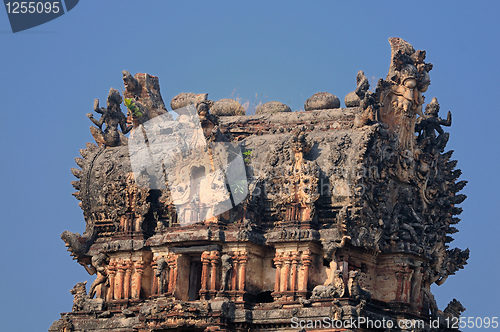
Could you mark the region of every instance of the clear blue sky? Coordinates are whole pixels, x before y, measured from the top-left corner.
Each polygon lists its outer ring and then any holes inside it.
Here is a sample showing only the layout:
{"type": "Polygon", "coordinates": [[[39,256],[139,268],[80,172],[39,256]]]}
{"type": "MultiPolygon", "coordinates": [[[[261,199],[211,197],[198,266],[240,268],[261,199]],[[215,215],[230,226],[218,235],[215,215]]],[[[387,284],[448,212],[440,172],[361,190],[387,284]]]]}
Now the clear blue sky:
{"type": "Polygon", "coordinates": [[[70,169],[87,141],[93,141],[89,131],[90,122],[84,114],[91,112],[95,97],[104,104],[110,87],[122,87],[121,71],[146,72],[159,77],[163,98],[167,104],[179,92],[208,93],[212,101],[233,96],[254,103],[276,100],[286,103],[295,111],[303,109],[304,101],[316,92],[327,91],[342,98],[355,89],[355,74],[361,69],[374,82],[387,74],[390,58],[389,37],[401,37],[427,53],[427,61],[434,63],[427,98],[438,97],[443,116],[451,109],[453,120],[449,145],[468,184],[462,193],[468,195],[453,246],[471,249],[469,264],[439,287],[432,287],[441,310],[455,297],[467,308],[466,317],[500,316],[498,275],[500,275],[498,193],[499,187],[499,101],[500,1],[406,2],[330,1],[108,1],[82,1],[70,12],[51,22],[17,34],[12,34],[5,10],[0,8],[0,101],[3,126],[1,132],[0,255],[0,331],[46,331],[59,314],[71,310],[72,298],[69,291],[77,282],[94,279],[70,257],[59,237],[62,231],[84,232],[85,223],[70,183],[73,179],[70,169]]]}

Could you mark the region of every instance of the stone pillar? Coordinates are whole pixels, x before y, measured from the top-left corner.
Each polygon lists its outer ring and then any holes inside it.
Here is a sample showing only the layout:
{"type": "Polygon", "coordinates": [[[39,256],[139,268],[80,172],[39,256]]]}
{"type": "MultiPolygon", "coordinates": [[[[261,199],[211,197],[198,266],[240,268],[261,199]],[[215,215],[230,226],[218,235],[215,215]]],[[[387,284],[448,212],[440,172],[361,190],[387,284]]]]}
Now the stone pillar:
{"type": "Polygon", "coordinates": [[[177,283],[177,261],[178,255],[174,254],[170,254],[167,261],[168,263],[169,269],[169,273],[170,271],[169,277],[168,292],[173,294],[175,290],[177,283]]]}
{"type": "Polygon", "coordinates": [[[296,291],[297,289],[297,276],[298,256],[298,252],[294,251],[293,253],[292,251],[292,266],[291,271],[290,290],[292,291],[296,291]]]}
{"type": "Polygon", "coordinates": [[[281,290],[282,291],[288,291],[290,272],[291,256],[290,252],[286,252],[284,256],[284,268],[282,273],[281,290]]]}
{"type": "Polygon", "coordinates": [[[208,251],[204,251],[201,256],[202,267],[201,282],[201,291],[206,291],[208,286],[208,266],[210,262],[210,254],[208,251]]]}
{"type": "Polygon", "coordinates": [[[410,301],[411,282],[411,278],[413,273],[412,269],[405,265],[400,266],[400,270],[396,271],[397,283],[396,297],[396,301],[399,302],[409,303],[410,301]]]}
{"type": "Polygon", "coordinates": [[[124,275],[126,268],[123,262],[124,261],[120,259],[117,263],[117,274],[115,279],[114,294],[114,299],[116,300],[123,299],[123,289],[124,275]]]}
{"type": "Polygon", "coordinates": [[[246,275],[246,266],[248,261],[248,257],[246,253],[244,253],[239,257],[240,263],[239,283],[239,285],[238,289],[241,291],[244,291],[245,289],[246,275]]]}
{"type": "Polygon", "coordinates": [[[276,253],[276,255],[274,259],[273,260],[276,268],[276,272],[275,283],[274,292],[277,293],[280,291],[281,275],[281,268],[282,264],[281,253],[276,253]]]}
{"type": "Polygon", "coordinates": [[[108,270],[109,286],[107,294],[106,299],[107,302],[113,300],[115,279],[116,271],[116,261],[112,260],[108,266],[108,270]]]}
{"type": "Polygon", "coordinates": [[[144,269],[145,265],[143,259],[138,259],[140,260],[136,261],[134,265],[135,269],[132,286],[132,299],[139,299],[141,295],[142,280],[142,276],[144,269]]]}
{"type": "Polygon", "coordinates": [[[160,278],[156,276],[157,262],[156,260],[160,258],[161,257],[157,257],[151,262],[152,272],[153,270],[152,277],[152,287],[151,294],[154,295],[158,295],[159,293],[159,280],[160,278]]]}
{"type": "Polygon", "coordinates": [[[126,260],[125,262],[125,266],[126,270],[125,270],[123,294],[123,298],[125,299],[129,299],[130,297],[131,283],[131,279],[133,264],[131,260],[126,260]]]}
{"type": "Polygon", "coordinates": [[[420,311],[422,306],[421,299],[422,276],[422,266],[418,265],[414,267],[414,271],[412,280],[411,285],[411,301],[412,309],[416,312],[420,311]]]}
{"type": "Polygon", "coordinates": [[[238,261],[237,259],[238,257],[236,253],[232,256],[233,264],[232,274],[231,285],[231,290],[236,290],[237,288],[238,269],[238,261]]]}
{"type": "Polygon", "coordinates": [[[219,259],[220,256],[218,251],[212,251],[210,255],[211,270],[210,277],[210,290],[216,292],[217,290],[216,286],[217,278],[217,267],[219,259]]]}
{"type": "Polygon", "coordinates": [[[300,290],[308,292],[307,291],[308,280],[309,274],[309,267],[311,264],[313,260],[313,258],[309,249],[308,249],[303,252],[302,258],[303,270],[304,273],[302,282],[300,286],[300,290]]]}

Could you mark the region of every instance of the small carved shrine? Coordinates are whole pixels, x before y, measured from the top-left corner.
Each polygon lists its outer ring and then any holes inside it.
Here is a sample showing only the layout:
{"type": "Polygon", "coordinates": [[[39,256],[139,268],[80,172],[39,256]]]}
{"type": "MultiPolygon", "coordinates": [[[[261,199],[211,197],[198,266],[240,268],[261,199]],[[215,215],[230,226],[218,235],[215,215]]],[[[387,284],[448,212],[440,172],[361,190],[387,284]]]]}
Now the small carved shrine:
{"type": "Polygon", "coordinates": [[[358,72],[356,89],[345,97],[346,108],[340,108],[337,96],[320,92],[309,99],[306,112],[291,112],[278,101],[263,106],[256,115],[241,115],[241,105],[232,100],[210,101],[205,94],[182,93],[172,100],[169,113],[160,94],[158,77],[123,71],[124,93],[111,88],[105,109],[96,99],[93,110],[101,116],[97,121],[90,112],[91,132],[97,144],[88,142],[72,171],[77,180],[72,182],[87,225],[82,235],[66,231],[60,236],[73,257],[94,279],[87,292],[87,281],[77,283],[71,291],[74,296],[72,312],[63,313],[48,331],[54,332],[85,331],[288,331],[326,329],[326,325],[307,325],[329,317],[332,331],[448,331],[446,321],[457,317],[466,309],[455,299],[441,312],[430,290],[432,284],[441,285],[466,264],[470,251],[449,247],[461,209],[458,205],[467,197],[459,192],[465,185],[451,151],[444,152],[449,136],[441,126],[451,126],[451,112],[444,120],[439,116],[440,105],[435,97],[426,106],[423,94],[429,87],[432,64],[425,62],[427,55],[400,38],[389,38],[392,50],[389,73],[372,92],[364,72],[358,72]],[[334,325],[336,321],[357,320],[362,317],[367,321],[385,322],[384,327],[334,325]],[[401,321],[423,322],[416,328],[400,328],[401,321]]]}

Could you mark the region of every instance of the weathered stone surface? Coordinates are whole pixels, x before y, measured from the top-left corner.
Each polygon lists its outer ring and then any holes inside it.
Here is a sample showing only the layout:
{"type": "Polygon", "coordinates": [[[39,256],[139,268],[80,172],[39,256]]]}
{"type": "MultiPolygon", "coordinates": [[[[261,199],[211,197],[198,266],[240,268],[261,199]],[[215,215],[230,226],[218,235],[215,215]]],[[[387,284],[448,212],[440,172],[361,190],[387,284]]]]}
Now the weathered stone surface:
{"type": "Polygon", "coordinates": [[[207,93],[203,94],[185,93],[180,93],[172,99],[170,105],[172,110],[175,110],[193,104],[197,105],[196,104],[203,101],[206,101],[208,97],[207,93]]]}
{"type": "Polygon", "coordinates": [[[268,113],[272,114],[282,112],[291,112],[291,108],[289,106],[277,101],[270,101],[256,107],[255,114],[264,114],[268,113]]]}
{"type": "MultiPolygon", "coordinates": [[[[450,135],[442,128],[451,125],[451,113],[444,119],[439,116],[440,105],[435,97],[423,108],[423,94],[428,88],[431,65],[422,61],[426,52],[416,51],[404,40],[391,39],[393,61],[387,80],[380,80],[375,93],[368,91],[369,86],[363,72],[358,73],[355,95],[359,98],[359,106],[340,109],[328,93],[317,96],[315,110],[304,112],[262,112],[249,116],[241,115],[241,105],[230,99],[213,105],[208,100],[193,101],[192,114],[185,111],[156,137],[147,137],[148,151],[154,154],[158,140],[164,144],[182,139],[193,144],[192,150],[180,151],[161,165],[145,167],[135,177],[130,159],[133,154],[125,144],[87,144],[72,172],[78,180],[72,182],[87,224],[83,235],[66,231],[61,236],[71,254],[90,275],[96,275],[87,296],[86,282],[79,282],[71,291],[75,297],[72,312],[63,314],[49,331],[165,331],[170,330],[219,331],[289,331],[292,318],[314,320],[329,317],[338,320],[363,318],[390,321],[396,326],[399,319],[418,319],[422,321],[420,331],[430,331],[430,320],[458,317],[465,309],[459,301],[453,300],[444,311],[440,311],[430,290],[432,284],[441,284],[467,264],[469,251],[449,247],[461,210],[458,206],[466,197],[458,192],[466,185],[451,152],[444,152],[450,135]],[[231,205],[219,213],[211,213],[206,198],[219,195],[211,193],[230,187],[225,193],[231,205]],[[241,150],[241,172],[245,173],[246,182],[231,181],[229,167],[241,150]],[[152,175],[166,173],[167,165],[176,172],[174,177],[156,177],[152,175]],[[174,128],[190,128],[183,137],[173,135],[174,128]],[[222,142],[233,147],[222,154],[218,152],[222,142]],[[163,181],[163,186],[148,187],[152,181],[163,181]],[[240,192],[248,193],[234,205],[240,192]],[[199,155],[206,152],[208,156],[201,163],[199,155]],[[192,222],[182,225],[181,218],[187,218],[192,222]]],[[[134,92],[142,82],[129,74],[124,77],[134,92]]],[[[144,101],[142,113],[153,114],[144,101]]],[[[442,323],[435,331],[451,331],[442,323]]],[[[138,127],[141,120],[132,118],[134,127],[138,127]]],[[[362,332],[364,327],[350,329],[362,332]]],[[[117,110],[116,103],[108,109],[117,110]]]]}
{"type": "Polygon", "coordinates": [[[340,101],[338,97],[334,95],[327,92],[320,92],[316,93],[307,100],[304,105],[304,110],[307,111],[327,109],[334,109],[340,107],[340,101]]]}
{"type": "Polygon", "coordinates": [[[220,99],[214,103],[210,110],[211,113],[218,116],[226,116],[245,115],[245,110],[241,104],[237,101],[233,99],[220,99]]]}
{"type": "Polygon", "coordinates": [[[360,105],[360,101],[361,101],[357,94],[354,91],[349,93],[345,96],[344,102],[347,108],[348,107],[357,107],[360,105]]]}

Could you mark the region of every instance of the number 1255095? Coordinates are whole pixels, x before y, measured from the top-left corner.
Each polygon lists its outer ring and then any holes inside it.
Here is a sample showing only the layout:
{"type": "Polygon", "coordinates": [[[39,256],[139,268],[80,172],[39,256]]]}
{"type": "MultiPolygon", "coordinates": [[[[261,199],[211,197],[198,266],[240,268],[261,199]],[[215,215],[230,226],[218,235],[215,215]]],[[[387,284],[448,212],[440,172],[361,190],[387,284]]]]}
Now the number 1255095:
{"type": "Polygon", "coordinates": [[[60,10],[60,1],[54,2],[46,1],[44,2],[9,2],[5,4],[7,9],[8,14],[25,14],[27,13],[32,14],[39,13],[37,14],[45,13],[47,14],[51,12],[57,14],[60,10]]]}

